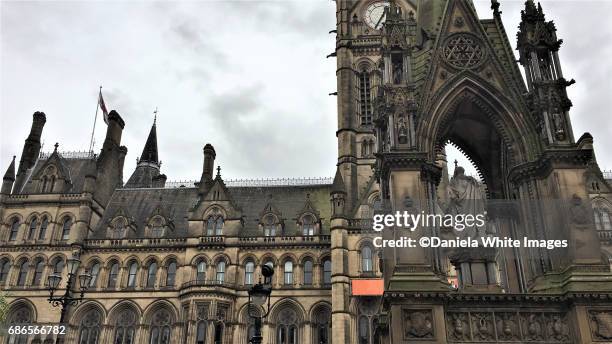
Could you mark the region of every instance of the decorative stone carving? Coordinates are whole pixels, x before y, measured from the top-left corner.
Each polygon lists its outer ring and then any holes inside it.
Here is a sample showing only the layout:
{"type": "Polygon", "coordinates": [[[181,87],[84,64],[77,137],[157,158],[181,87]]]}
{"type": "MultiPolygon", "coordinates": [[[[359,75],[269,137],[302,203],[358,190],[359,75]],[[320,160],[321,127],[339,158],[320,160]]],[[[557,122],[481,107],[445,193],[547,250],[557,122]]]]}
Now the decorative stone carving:
{"type": "Polygon", "coordinates": [[[493,324],[493,313],[471,313],[471,320],[473,332],[474,340],[479,341],[488,341],[495,340],[495,330],[493,324]]]}
{"type": "Polygon", "coordinates": [[[535,313],[526,313],[522,314],[522,318],[523,338],[528,341],[539,341],[544,340],[544,331],[543,320],[541,314],[535,313]]]}
{"type": "Polygon", "coordinates": [[[471,340],[470,332],[470,326],[467,321],[468,313],[462,313],[454,312],[447,315],[447,337],[450,339],[448,340],[457,341],[471,340]]]}
{"type": "Polygon", "coordinates": [[[612,310],[590,310],[589,315],[591,331],[593,339],[597,341],[608,341],[612,339],[612,310]]]}
{"type": "Polygon", "coordinates": [[[508,341],[519,340],[520,336],[518,322],[518,318],[517,314],[513,313],[497,313],[495,317],[496,319],[497,335],[499,340],[508,341]]]}
{"type": "Polygon", "coordinates": [[[405,327],[404,338],[409,339],[429,339],[434,338],[434,334],[432,310],[421,310],[403,309],[403,320],[405,327]]]}
{"type": "Polygon", "coordinates": [[[447,38],[442,51],[443,57],[447,63],[454,67],[462,69],[470,69],[479,66],[484,60],[486,56],[486,51],[482,42],[479,38],[472,34],[466,33],[459,33],[451,35],[447,38]]]}

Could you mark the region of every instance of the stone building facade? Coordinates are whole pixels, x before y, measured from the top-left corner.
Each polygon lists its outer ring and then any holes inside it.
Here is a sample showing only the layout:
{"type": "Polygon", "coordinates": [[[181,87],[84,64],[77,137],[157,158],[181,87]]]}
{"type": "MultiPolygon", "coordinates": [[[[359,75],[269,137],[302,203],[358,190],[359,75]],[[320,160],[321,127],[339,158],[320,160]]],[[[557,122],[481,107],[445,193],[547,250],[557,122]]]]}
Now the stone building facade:
{"type": "MultiPolygon", "coordinates": [[[[542,8],[527,0],[517,40],[520,59],[517,64],[501,21],[498,1],[492,0],[493,19],[479,19],[470,0],[337,0],[336,48],[338,88],[338,165],[333,181],[271,185],[227,185],[214,163],[216,155],[213,145],[204,145],[202,175],[194,184],[176,185],[167,183],[158,156],[157,127],[154,122],[135,169],[124,183],[123,162],[128,149],[120,144],[125,124],[118,112],[110,111],[104,144],[99,154],[62,152],[57,145],[52,153],[40,152],[46,114],[37,111],[18,163],[14,158],[4,176],[0,196],[0,286],[9,296],[8,323],[58,323],[60,311],[48,303],[47,275],[61,273],[65,286],[67,258],[78,255],[82,267],[94,276],[81,304],[68,308],[66,343],[166,343],[213,344],[247,343],[254,326],[247,313],[248,289],[259,280],[263,263],[275,267],[270,312],[263,325],[264,344],[466,342],[600,343],[612,341],[612,276],[609,269],[612,256],[612,187],[598,167],[589,133],[575,140],[569,119],[570,102],[565,89],[573,83],[564,79],[557,51],[561,47],[553,23],[546,21],[542,8]],[[568,239],[573,245],[557,254],[538,249],[487,251],[474,255],[438,250],[376,250],[373,238],[392,234],[372,231],[372,216],[378,212],[415,209],[434,212],[447,202],[449,181],[443,146],[450,142],[463,150],[479,170],[492,220],[501,235],[568,239]],[[383,278],[385,295],[352,296],[351,281],[383,278]],[[541,200],[555,200],[569,211],[566,219],[533,207],[541,200]],[[520,73],[519,64],[525,68],[526,83],[520,73]]],[[[54,341],[53,336],[5,337],[6,343],[45,343],[54,341]]]]}

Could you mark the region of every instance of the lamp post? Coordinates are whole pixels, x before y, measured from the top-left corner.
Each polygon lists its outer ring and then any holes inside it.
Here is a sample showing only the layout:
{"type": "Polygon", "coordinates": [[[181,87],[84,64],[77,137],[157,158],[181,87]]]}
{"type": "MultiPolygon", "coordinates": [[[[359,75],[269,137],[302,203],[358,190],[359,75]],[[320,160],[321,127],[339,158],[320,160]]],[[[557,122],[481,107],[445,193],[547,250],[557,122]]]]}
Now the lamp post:
{"type": "MultiPolygon", "coordinates": [[[[60,296],[53,296],[61,282],[62,278],[59,273],[55,273],[48,276],[48,287],[50,294],[48,300],[51,305],[55,307],[61,306],[60,324],[64,324],[66,315],[69,305],[76,305],[83,300],[84,294],[91,280],[92,276],[86,271],[82,274],[78,276],[80,291],[80,295],[75,296],[76,291],[72,290],[73,279],[75,277],[81,262],[75,254],[73,257],[68,259],[66,264],[67,270],[67,279],[66,288],[64,294],[60,296]]],[[[56,343],[60,343],[58,336],[56,342],[56,343]]]]}
{"type": "Polygon", "coordinates": [[[264,284],[260,282],[252,286],[248,293],[249,295],[248,306],[248,314],[254,321],[254,335],[249,341],[250,344],[261,344],[263,340],[261,329],[262,327],[262,318],[266,317],[270,310],[270,295],[272,290],[271,283],[271,278],[274,273],[274,269],[267,265],[262,265],[262,274],[264,277],[264,284]],[[267,308],[263,314],[261,312],[267,301],[267,308]],[[256,308],[258,312],[254,312],[256,308]]]}

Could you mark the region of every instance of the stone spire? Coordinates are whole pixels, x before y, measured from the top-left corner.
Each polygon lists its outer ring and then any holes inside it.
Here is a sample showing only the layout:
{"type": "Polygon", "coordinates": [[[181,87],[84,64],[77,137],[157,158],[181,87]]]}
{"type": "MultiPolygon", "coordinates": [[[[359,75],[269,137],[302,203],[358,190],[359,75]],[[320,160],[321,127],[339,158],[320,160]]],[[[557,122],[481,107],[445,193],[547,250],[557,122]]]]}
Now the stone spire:
{"type": "Polygon", "coordinates": [[[346,190],[344,182],[339,168],[337,168],[335,176],[333,182],[331,190],[331,194],[342,193],[346,194],[346,190]]]}
{"type": "Polygon", "coordinates": [[[157,139],[156,128],[156,119],[152,126],[145,145],[139,161],[140,164],[144,162],[158,164],[159,166],[158,153],[157,139]]]}
{"type": "Polygon", "coordinates": [[[156,119],[155,119],[149,134],[136,168],[125,185],[126,188],[155,188],[164,187],[166,179],[166,175],[160,174],[160,168],[161,164],[158,157],[158,151],[156,129],[156,119]]]}
{"type": "Polygon", "coordinates": [[[334,179],[331,189],[330,193],[332,209],[332,218],[340,218],[344,217],[346,208],[346,190],[343,178],[338,166],[336,172],[334,179]]]}
{"type": "Polygon", "coordinates": [[[12,161],[7,170],[3,178],[3,180],[1,192],[3,194],[10,194],[14,182],[16,177],[15,174],[15,162],[16,156],[13,156],[13,157],[12,161]]]}

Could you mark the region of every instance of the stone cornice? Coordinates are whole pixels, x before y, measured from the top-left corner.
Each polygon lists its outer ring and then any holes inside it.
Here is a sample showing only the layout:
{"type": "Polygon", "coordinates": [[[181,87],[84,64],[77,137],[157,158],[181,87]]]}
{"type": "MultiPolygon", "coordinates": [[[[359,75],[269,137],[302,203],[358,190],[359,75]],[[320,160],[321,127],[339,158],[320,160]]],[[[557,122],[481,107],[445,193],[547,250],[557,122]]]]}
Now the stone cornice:
{"type": "Polygon", "coordinates": [[[509,174],[509,180],[515,184],[519,184],[524,180],[532,178],[543,179],[555,168],[578,168],[585,167],[593,158],[593,151],[590,149],[557,149],[555,150],[548,150],[543,153],[538,160],[519,165],[512,168],[509,174]]]}

